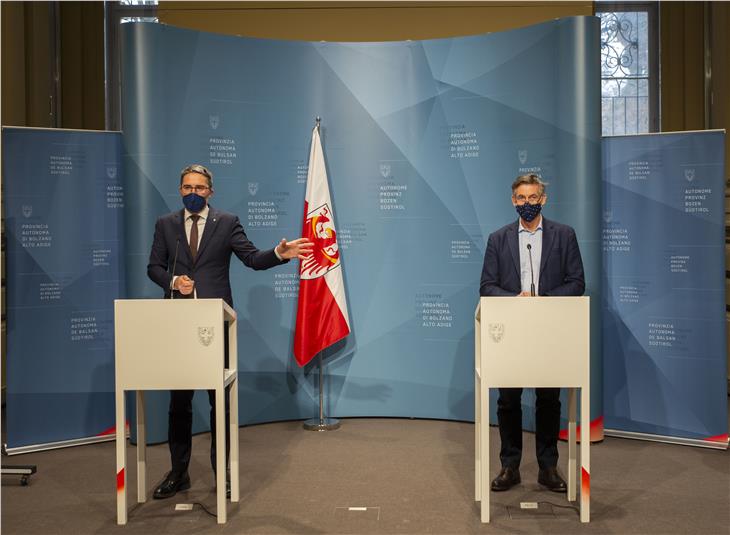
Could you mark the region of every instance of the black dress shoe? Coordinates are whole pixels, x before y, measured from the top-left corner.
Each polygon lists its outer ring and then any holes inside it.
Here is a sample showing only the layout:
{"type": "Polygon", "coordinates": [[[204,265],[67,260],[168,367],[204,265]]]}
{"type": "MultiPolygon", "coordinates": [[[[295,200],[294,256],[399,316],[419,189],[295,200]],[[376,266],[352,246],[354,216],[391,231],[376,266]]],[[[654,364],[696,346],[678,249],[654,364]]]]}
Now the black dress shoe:
{"type": "Polygon", "coordinates": [[[499,474],[491,483],[491,490],[498,492],[508,490],[521,482],[520,474],[518,468],[503,467],[499,474]]]}
{"type": "Polygon", "coordinates": [[[550,467],[539,470],[538,479],[539,484],[554,492],[563,493],[567,492],[567,488],[566,483],[560,475],[555,467],[550,467]]]}
{"type": "Polygon", "coordinates": [[[189,489],[191,485],[189,476],[187,472],[181,475],[176,475],[171,472],[169,472],[165,478],[157,487],[154,491],[153,496],[154,499],[165,499],[174,496],[179,491],[185,490],[189,489]]]}

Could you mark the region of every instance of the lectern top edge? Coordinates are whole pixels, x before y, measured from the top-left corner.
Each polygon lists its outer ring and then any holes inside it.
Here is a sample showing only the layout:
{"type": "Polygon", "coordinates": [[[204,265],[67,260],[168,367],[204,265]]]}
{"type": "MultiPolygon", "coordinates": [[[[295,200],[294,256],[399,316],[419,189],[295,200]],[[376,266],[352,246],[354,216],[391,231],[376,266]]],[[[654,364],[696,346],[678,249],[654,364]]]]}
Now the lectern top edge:
{"type": "Polygon", "coordinates": [[[199,305],[203,303],[214,303],[223,310],[225,320],[230,321],[237,321],[237,312],[221,298],[180,299],[153,299],[142,298],[138,299],[114,299],[115,308],[120,305],[137,304],[146,303],[144,304],[155,303],[167,303],[163,306],[191,306],[192,303],[196,303],[199,305]]]}

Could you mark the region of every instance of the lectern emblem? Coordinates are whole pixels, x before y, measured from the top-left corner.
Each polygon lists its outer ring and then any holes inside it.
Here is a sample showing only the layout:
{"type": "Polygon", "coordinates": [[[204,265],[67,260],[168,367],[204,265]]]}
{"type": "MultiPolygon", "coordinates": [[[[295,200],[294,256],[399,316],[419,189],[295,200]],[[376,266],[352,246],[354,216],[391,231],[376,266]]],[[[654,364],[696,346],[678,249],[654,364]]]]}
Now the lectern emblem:
{"type": "Polygon", "coordinates": [[[198,333],[199,341],[206,347],[210,345],[213,339],[214,334],[214,330],[212,326],[208,327],[198,327],[198,333]]]}
{"type": "Polygon", "coordinates": [[[689,168],[684,170],[684,175],[686,179],[688,182],[692,182],[694,180],[695,176],[695,169],[693,168],[689,168]]]}
{"type": "Polygon", "coordinates": [[[494,342],[498,343],[502,340],[504,333],[504,324],[500,323],[490,323],[488,326],[490,335],[494,342]]]}

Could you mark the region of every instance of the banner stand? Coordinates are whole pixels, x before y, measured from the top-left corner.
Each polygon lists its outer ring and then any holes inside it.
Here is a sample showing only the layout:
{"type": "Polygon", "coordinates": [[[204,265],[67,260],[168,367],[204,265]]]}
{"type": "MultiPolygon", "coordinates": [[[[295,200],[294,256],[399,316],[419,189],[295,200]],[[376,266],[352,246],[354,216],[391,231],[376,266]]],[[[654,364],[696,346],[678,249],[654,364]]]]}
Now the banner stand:
{"type": "Polygon", "coordinates": [[[727,450],[730,444],[727,437],[719,437],[716,439],[697,439],[654,434],[642,432],[633,432],[606,428],[604,431],[605,436],[609,436],[619,438],[624,438],[674,444],[708,448],[715,449],[727,450]]]}
{"type": "MultiPolygon", "coordinates": [[[[27,486],[31,475],[37,472],[37,465],[4,465],[0,469],[0,475],[20,475],[20,486],[27,486]]],[[[8,455],[6,448],[6,444],[2,444],[2,455],[8,455]]]]}
{"type": "Polygon", "coordinates": [[[123,209],[125,205],[120,132],[2,126],[4,192],[3,197],[7,269],[7,389],[5,402],[7,429],[5,454],[11,455],[112,440],[114,425],[112,315],[111,302],[125,294],[123,209]],[[44,336],[37,336],[40,325],[44,336]]]}
{"type": "Polygon", "coordinates": [[[728,438],[725,234],[725,130],[684,131],[604,137],[602,143],[604,300],[602,304],[604,427],[607,436],[722,449],[728,448],[728,438]]]}
{"type": "Polygon", "coordinates": [[[319,381],[319,417],[310,419],[304,422],[303,426],[305,430],[314,431],[330,431],[338,429],[340,427],[340,423],[339,419],[324,417],[323,402],[324,393],[323,382],[323,366],[322,351],[318,355],[319,381]]]}

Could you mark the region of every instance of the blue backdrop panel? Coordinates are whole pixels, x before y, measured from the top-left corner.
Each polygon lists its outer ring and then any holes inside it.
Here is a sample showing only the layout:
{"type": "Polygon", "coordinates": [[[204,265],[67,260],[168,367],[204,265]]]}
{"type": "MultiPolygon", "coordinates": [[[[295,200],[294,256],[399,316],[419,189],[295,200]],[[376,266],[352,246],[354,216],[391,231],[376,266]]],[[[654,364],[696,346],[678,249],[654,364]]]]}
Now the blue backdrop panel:
{"type": "MultiPolygon", "coordinates": [[[[251,39],[209,34],[153,24],[128,24],[123,27],[124,178],[136,201],[127,205],[127,280],[131,298],[159,298],[162,291],[147,279],[145,270],[156,217],[182,207],[177,189],[180,169],[190,162],[201,162],[214,172],[213,206],[239,214],[249,236],[261,249],[270,247],[283,237],[294,238],[300,233],[311,128],[319,115],[342,256],[352,331],[345,344],[327,356],[329,414],[336,416],[399,416],[473,420],[473,316],[487,234],[517,218],[510,201],[510,184],[517,174],[539,172],[550,184],[546,216],[575,226],[586,266],[588,292],[593,298],[593,416],[600,416],[600,206],[599,26],[595,17],[564,19],[508,32],[440,40],[378,43],[317,43],[251,39]]],[[[298,284],[296,262],[260,273],[247,270],[234,260],[231,270],[235,305],[239,318],[240,422],[245,423],[312,417],[317,411],[317,388],[311,368],[298,369],[291,354],[298,284]]],[[[150,401],[150,440],[165,440],[167,395],[162,393],[150,401]]],[[[194,425],[197,430],[207,427],[207,396],[197,396],[194,425]]]]}
{"type": "Polygon", "coordinates": [[[604,404],[606,428],[652,435],[697,439],[727,440],[727,375],[725,314],[724,131],[708,131],[604,138],[603,146],[604,211],[603,216],[604,270],[604,404]]]}
{"type": "Polygon", "coordinates": [[[9,449],[26,446],[96,436],[114,429],[113,301],[123,294],[122,260],[122,220],[124,204],[120,167],[121,137],[120,133],[16,128],[2,128],[4,194],[3,198],[7,241],[7,326],[8,330],[7,383],[7,443],[9,449]]]}

